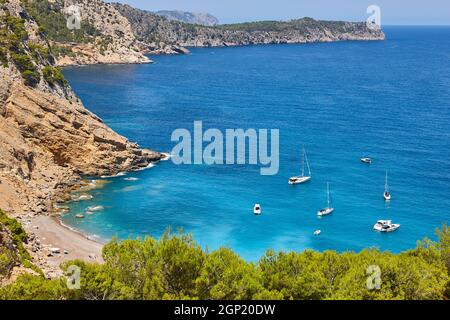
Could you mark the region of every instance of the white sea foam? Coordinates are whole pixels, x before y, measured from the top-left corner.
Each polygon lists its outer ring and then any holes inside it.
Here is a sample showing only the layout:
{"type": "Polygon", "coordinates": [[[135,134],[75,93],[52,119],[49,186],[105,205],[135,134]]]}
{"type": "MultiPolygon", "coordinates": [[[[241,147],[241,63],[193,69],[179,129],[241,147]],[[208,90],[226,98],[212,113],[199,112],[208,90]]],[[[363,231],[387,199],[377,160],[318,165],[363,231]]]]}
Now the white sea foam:
{"type": "Polygon", "coordinates": [[[140,178],[131,177],[129,178],[124,178],[125,181],[138,181],[139,179],[140,178]]]}
{"type": "Polygon", "coordinates": [[[98,187],[98,180],[92,180],[86,185],[81,187],[80,190],[90,190],[94,189],[98,187]]]}
{"type": "Polygon", "coordinates": [[[78,230],[66,224],[65,224],[61,221],[59,221],[60,225],[67,229],[68,229],[73,232],[77,233],[81,233],[78,230]]]}
{"type": "Polygon", "coordinates": [[[155,167],[155,164],[154,163],[150,163],[148,166],[134,170],[137,171],[142,171],[155,167]]]}
{"type": "Polygon", "coordinates": [[[124,172],[119,172],[118,174],[109,176],[105,175],[100,177],[103,179],[113,178],[125,176],[128,173],[124,172]]]}
{"type": "Polygon", "coordinates": [[[90,212],[96,212],[104,210],[104,207],[102,206],[91,206],[87,208],[87,211],[90,212]]]}
{"type": "Polygon", "coordinates": [[[93,199],[93,196],[91,195],[79,195],[81,196],[72,198],[73,201],[85,201],[93,199]]]}
{"type": "Polygon", "coordinates": [[[95,234],[91,235],[87,235],[86,238],[87,239],[91,241],[98,241],[102,238],[98,235],[95,234]]]}
{"type": "Polygon", "coordinates": [[[166,153],[162,153],[165,157],[166,158],[160,160],[162,161],[166,161],[170,160],[172,156],[170,155],[172,154],[166,153]]]}

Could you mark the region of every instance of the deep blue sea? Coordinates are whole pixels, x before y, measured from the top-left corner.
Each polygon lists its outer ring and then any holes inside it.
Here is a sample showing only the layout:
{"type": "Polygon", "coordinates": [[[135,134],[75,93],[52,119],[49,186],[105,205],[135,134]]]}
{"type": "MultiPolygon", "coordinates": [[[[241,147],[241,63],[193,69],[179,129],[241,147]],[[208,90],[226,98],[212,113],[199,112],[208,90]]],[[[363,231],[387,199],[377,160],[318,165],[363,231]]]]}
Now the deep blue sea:
{"type": "Polygon", "coordinates": [[[93,200],[70,203],[71,213],[62,217],[63,222],[88,234],[107,240],[114,236],[124,239],[148,235],[159,237],[169,227],[192,233],[197,242],[211,250],[223,246],[230,247],[249,260],[256,260],[268,249],[301,251],[307,248],[318,250],[358,251],[369,246],[397,252],[416,247],[416,240],[433,236],[434,230],[450,220],[450,27],[385,27],[387,40],[380,42],[348,42],[299,45],[272,45],[224,48],[192,49],[192,54],[180,56],[151,56],[155,64],[67,68],[63,72],[87,107],[118,132],[145,147],[169,153],[176,144],[170,140],[173,129],[182,128],[193,130],[194,120],[202,120],[204,128],[280,129],[280,173],[274,176],[260,176],[258,166],[243,165],[237,166],[175,165],[169,160],[147,170],[109,179],[104,188],[92,191],[93,200]],[[292,187],[287,184],[288,177],[299,173],[302,145],[306,147],[313,172],[313,179],[309,184],[292,187]],[[327,180],[331,183],[336,212],[319,220],[315,213],[325,205],[327,180]],[[378,219],[391,219],[403,226],[395,233],[381,235],[371,229],[378,219]],[[386,169],[389,173],[393,201],[387,205],[382,198],[386,169]],[[91,206],[103,206],[104,210],[80,219],[74,218],[91,206]],[[259,217],[252,215],[255,202],[261,204],[264,213],[259,217]],[[371,166],[362,164],[359,159],[364,155],[370,155],[374,161],[371,166]],[[317,228],[323,231],[319,237],[312,234],[317,228]],[[136,177],[137,181],[125,181],[126,177],[136,177]]]}

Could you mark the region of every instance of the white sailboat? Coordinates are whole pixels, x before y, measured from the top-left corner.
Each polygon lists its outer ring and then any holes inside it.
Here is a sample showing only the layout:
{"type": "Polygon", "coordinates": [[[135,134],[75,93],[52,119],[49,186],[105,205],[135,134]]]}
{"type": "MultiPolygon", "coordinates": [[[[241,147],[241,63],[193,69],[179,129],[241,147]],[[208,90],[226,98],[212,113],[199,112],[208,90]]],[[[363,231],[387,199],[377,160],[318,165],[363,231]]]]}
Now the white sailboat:
{"type": "Polygon", "coordinates": [[[288,183],[291,185],[300,184],[306,183],[306,182],[310,181],[312,177],[309,163],[306,152],[304,147],[303,146],[302,159],[302,174],[299,176],[295,176],[290,178],[288,183]],[[308,174],[305,174],[305,165],[306,163],[306,167],[308,174]]]}
{"type": "Polygon", "coordinates": [[[318,211],[317,215],[319,216],[323,216],[328,215],[334,212],[335,209],[333,208],[332,203],[331,195],[328,181],[327,184],[327,207],[319,211],[318,211]]]}
{"type": "Polygon", "coordinates": [[[385,200],[386,201],[390,201],[392,197],[392,196],[389,190],[388,179],[388,174],[386,170],[385,186],[385,190],[383,196],[385,200]]]}

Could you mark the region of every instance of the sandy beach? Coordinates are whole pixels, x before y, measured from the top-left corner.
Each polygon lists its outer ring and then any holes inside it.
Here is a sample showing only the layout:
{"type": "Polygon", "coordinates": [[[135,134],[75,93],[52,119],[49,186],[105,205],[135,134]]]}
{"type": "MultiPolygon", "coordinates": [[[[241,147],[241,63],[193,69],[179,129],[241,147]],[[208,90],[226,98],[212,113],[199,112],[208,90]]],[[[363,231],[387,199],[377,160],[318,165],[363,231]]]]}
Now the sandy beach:
{"type": "Polygon", "coordinates": [[[37,216],[31,220],[28,228],[38,237],[43,248],[45,254],[53,253],[46,258],[49,265],[56,268],[63,262],[78,259],[89,262],[103,263],[103,260],[101,256],[103,244],[86,238],[87,237],[62,225],[58,219],[46,216],[37,216]],[[60,252],[51,252],[55,249],[60,252]]]}

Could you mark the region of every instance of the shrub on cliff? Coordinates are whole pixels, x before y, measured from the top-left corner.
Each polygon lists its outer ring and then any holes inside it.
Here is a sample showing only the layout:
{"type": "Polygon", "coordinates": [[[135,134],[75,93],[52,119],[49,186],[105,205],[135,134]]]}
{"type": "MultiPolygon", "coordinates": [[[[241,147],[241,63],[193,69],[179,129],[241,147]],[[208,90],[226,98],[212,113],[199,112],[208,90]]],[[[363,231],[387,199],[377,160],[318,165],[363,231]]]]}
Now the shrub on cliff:
{"type": "Polygon", "coordinates": [[[17,221],[10,219],[0,210],[0,278],[7,277],[13,268],[20,263],[20,253],[21,249],[24,249],[22,243],[23,233],[17,221]]]}
{"type": "Polygon", "coordinates": [[[8,248],[5,242],[7,241],[5,236],[2,232],[2,227],[0,224],[0,279],[9,275],[9,274],[15,265],[16,266],[19,260],[17,255],[13,248],[8,248]]]}
{"type": "MultiPolygon", "coordinates": [[[[0,211],[0,227],[7,229],[11,234],[13,242],[14,247],[14,252],[18,257],[18,261],[28,268],[32,269],[40,274],[42,272],[31,263],[32,258],[24,246],[24,243],[27,243],[28,236],[26,232],[21,225],[16,219],[9,218],[1,209],[0,211]]],[[[6,258],[4,255],[3,259],[6,259],[8,256],[11,257],[11,255],[6,255],[6,258]]]]}
{"type": "Polygon", "coordinates": [[[47,66],[42,69],[44,79],[52,86],[56,84],[63,86],[67,86],[68,84],[67,80],[65,78],[62,73],[60,68],[56,67],[47,66]]]}
{"type": "MultiPolygon", "coordinates": [[[[24,44],[28,38],[28,34],[26,30],[24,20],[18,17],[13,17],[7,11],[0,19],[1,32],[0,33],[0,43],[2,47],[0,51],[0,61],[3,66],[8,66],[8,52],[12,61],[20,72],[26,85],[31,86],[35,86],[39,83],[41,76],[31,56],[26,52],[28,50],[24,44]]],[[[32,53],[34,51],[30,49],[32,53]]]]}

